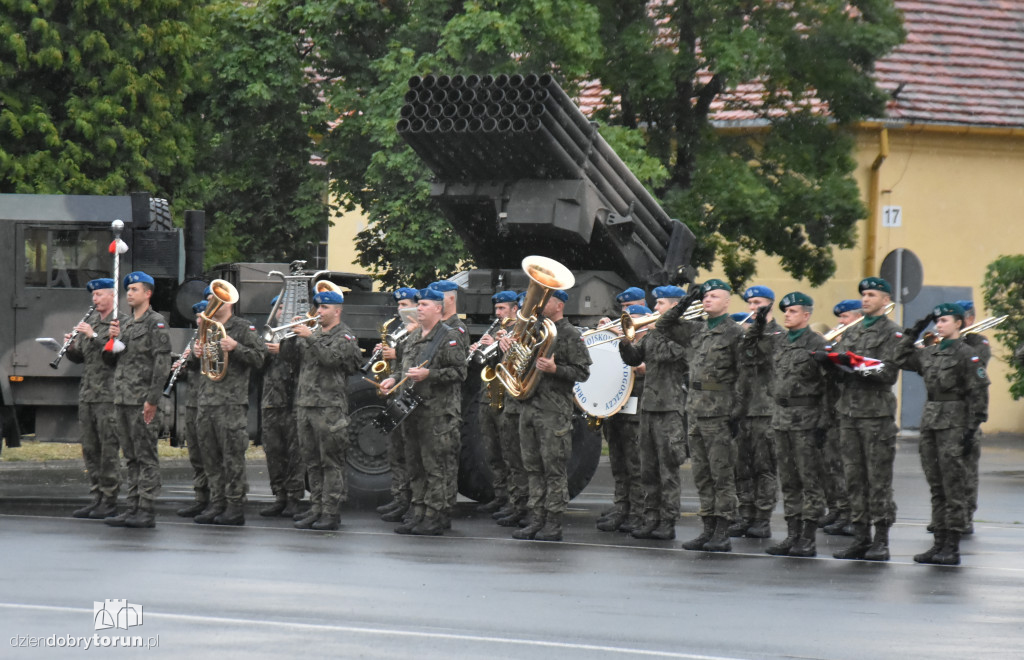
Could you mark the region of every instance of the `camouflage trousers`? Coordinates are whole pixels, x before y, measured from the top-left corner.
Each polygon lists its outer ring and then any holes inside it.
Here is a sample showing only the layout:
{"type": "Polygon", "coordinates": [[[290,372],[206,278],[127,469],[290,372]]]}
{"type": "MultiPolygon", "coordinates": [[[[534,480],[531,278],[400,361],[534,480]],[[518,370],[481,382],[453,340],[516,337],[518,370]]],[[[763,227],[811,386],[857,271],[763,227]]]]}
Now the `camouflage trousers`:
{"type": "Polygon", "coordinates": [[[448,463],[453,453],[452,448],[459,446],[460,420],[458,416],[444,414],[433,416],[421,414],[422,405],[405,420],[406,460],[411,488],[411,504],[427,507],[437,513],[447,512],[450,508],[448,484],[448,463]]]}
{"type": "Polygon", "coordinates": [[[90,485],[90,494],[96,495],[115,500],[119,493],[121,478],[118,440],[115,429],[115,405],[111,402],[97,402],[91,403],[81,402],[78,408],[78,418],[82,434],[81,439],[82,454],[90,485]]]}
{"type": "Polygon", "coordinates": [[[851,522],[869,524],[893,524],[896,519],[896,507],[893,497],[892,485],[897,428],[891,417],[855,418],[843,415],[840,421],[840,441],[845,475],[850,503],[851,522]]]}
{"type": "Polygon", "coordinates": [[[507,461],[509,472],[507,483],[509,498],[515,505],[517,509],[522,510],[526,509],[529,493],[528,478],[523,463],[522,449],[519,434],[520,413],[516,412],[510,413],[507,409],[502,412],[500,420],[500,438],[503,454],[507,461]]]}
{"type": "Polygon", "coordinates": [[[391,478],[390,494],[394,500],[407,503],[411,501],[411,489],[406,460],[406,446],[405,425],[403,424],[394,430],[388,437],[387,455],[391,478]]]}
{"type": "Polygon", "coordinates": [[[750,519],[770,520],[778,499],[778,479],[780,470],[776,453],[776,445],[771,427],[771,416],[751,416],[741,421],[741,430],[736,438],[737,456],[735,475],[739,517],[750,519]]]}
{"type": "Polygon", "coordinates": [[[834,424],[829,426],[821,456],[822,476],[822,482],[828,509],[848,514],[850,506],[840,447],[840,436],[838,427],[834,424]]]}
{"type": "Polygon", "coordinates": [[[675,411],[652,412],[646,410],[640,415],[639,434],[639,453],[642,489],[644,494],[644,518],[675,522],[679,516],[680,506],[680,481],[679,468],[686,460],[686,443],[683,415],[675,411]]]}
{"type": "Polygon", "coordinates": [[[295,412],[298,438],[310,488],[310,499],[314,506],[320,506],[324,514],[337,515],[341,504],[347,500],[347,485],[345,479],[346,457],[349,443],[347,410],[342,407],[309,407],[299,406],[295,412]]]}
{"type": "Polygon", "coordinates": [[[198,406],[187,406],[185,414],[185,430],[184,437],[189,459],[193,472],[193,478],[192,482],[197,501],[210,501],[209,485],[205,470],[198,434],[197,420],[198,414],[198,406]]]}
{"type": "Polygon", "coordinates": [[[974,514],[977,510],[979,482],[979,467],[981,452],[982,431],[978,430],[975,435],[972,451],[967,454],[964,458],[966,468],[965,481],[966,495],[968,506],[969,520],[973,520],[974,514]]]}
{"type": "Polygon", "coordinates": [[[523,404],[520,416],[519,432],[523,463],[528,483],[527,509],[535,513],[545,512],[559,515],[565,511],[569,499],[567,477],[567,467],[572,445],[572,424],[571,415],[537,408],[530,400],[523,404]]]}
{"type": "Polygon", "coordinates": [[[962,442],[963,427],[937,430],[921,430],[919,449],[922,467],[929,485],[931,497],[931,524],[933,529],[960,532],[966,531],[970,523],[970,506],[968,498],[967,485],[968,457],[963,455],[962,442]]]}
{"type": "Polygon", "coordinates": [[[157,432],[160,426],[159,413],[148,426],[143,419],[143,404],[114,405],[115,425],[118,441],[126,462],[126,472],[127,500],[130,507],[134,507],[143,502],[151,505],[161,491],[161,479],[157,447],[157,432]]]}
{"type": "Polygon", "coordinates": [[[699,513],[700,517],[723,517],[730,521],[735,519],[738,505],[735,482],[736,444],[728,425],[728,418],[724,416],[714,417],[691,417],[689,427],[689,445],[691,453],[693,478],[698,493],[700,505],[699,513]]]}
{"type": "Polygon", "coordinates": [[[644,510],[644,486],[642,482],[640,434],[640,416],[620,413],[613,416],[602,425],[609,452],[609,461],[614,483],[614,503],[627,513],[640,516],[644,510]]]}
{"type": "Polygon", "coordinates": [[[247,427],[247,416],[248,406],[244,404],[199,405],[197,420],[198,437],[210,494],[210,502],[217,504],[226,502],[235,505],[243,505],[248,489],[246,471],[245,453],[249,443],[247,427]]]}
{"type": "Polygon", "coordinates": [[[458,495],[458,473],[461,450],[461,416],[455,416],[455,430],[447,444],[448,451],[445,455],[444,470],[444,486],[447,505],[445,510],[450,511],[455,507],[458,495]]]}
{"type": "Polygon", "coordinates": [[[784,514],[786,518],[798,518],[805,521],[816,521],[824,515],[826,506],[825,496],[822,480],[821,449],[817,446],[815,429],[777,429],[773,430],[776,446],[779,480],[781,484],[784,514]]]}
{"type": "Polygon", "coordinates": [[[262,442],[266,456],[269,480],[272,492],[278,500],[292,499],[301,500],[305,492],[305,470],[300,447],[296,437],[296,428],[295,417],[291,409],[280,407],[262,408],[262,442]]]}
{"type": "Polygon", "coordinates": [[[504,455],[500,431],[502,412],[491,407],[486,400],[478,403],[478,415],[480,434],[486,454],[487,463],[493,476],[493,487],[495,499],[503,500],[508,499],[508,493],[509,469],[508,462],[504,455]]]}

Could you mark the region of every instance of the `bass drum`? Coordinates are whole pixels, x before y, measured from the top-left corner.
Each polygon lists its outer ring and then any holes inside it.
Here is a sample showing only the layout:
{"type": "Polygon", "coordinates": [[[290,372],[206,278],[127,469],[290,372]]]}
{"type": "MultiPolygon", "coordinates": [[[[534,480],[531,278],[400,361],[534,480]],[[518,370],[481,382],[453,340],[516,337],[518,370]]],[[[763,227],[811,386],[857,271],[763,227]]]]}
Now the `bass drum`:
{"type": "Polygon", "coordinates": [[[584,338],[592,360],[589,380],[575,384],[574,391],[575,402],[580,410],[588,416],[600,419],[610,418],[624,408],[629,402],[634,383],[633,369],[624,363],[619,354],[617,342],[608,341],[618,336],[608,330],[592,333],[584,338]]]}

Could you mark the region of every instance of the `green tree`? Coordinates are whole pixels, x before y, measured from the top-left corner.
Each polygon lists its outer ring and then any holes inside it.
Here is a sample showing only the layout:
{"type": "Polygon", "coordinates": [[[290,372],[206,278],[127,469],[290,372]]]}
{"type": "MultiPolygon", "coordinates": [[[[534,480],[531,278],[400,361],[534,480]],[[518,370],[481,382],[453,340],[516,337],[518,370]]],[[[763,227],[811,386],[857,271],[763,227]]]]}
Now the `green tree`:
{"type": "MultiPolygon", "coordinates": [[[[988,265],[983,287],[985,306],[996,316],[1007,316],[1006,321],[999,325],[994,334],[1003,344],[1013,350],[1024,345],[1024,255],[1004,255],[988,265]]],[[[1004,357],[1013,369],[1006,374],[1007,380],[1011,383],[1010,392],[1015,400],[1024,396],[1024,363],[1019,359],[1010,359],[1012,354],[1004,357]]]]}
{"type": "Polygon", "coordinates": [[[187,177],[194,160],[192,122],[183,119],[185,103],[193,85],[192,62],[196,49],[197,2],[190,0],[103,0],[89,3],[66,0],[0,0],[0,192],[86,194],[121,194],[140,189],[168,197],[187,177]]]}
{"type": "Polygon", "coordinates": [[[695,265],[707,268],[719,257],[733,286],[741,286],[755,274],[755,253],[759,250],[779,258],[784,269],[817,285],[834,274],[833,246],[852,247],[856,221],[866,215],[854,179],[853,140],[846,127],[858,118],[883,116],[886,96],[872,80],[873,64],[903,40],[902,20],[891,0],[814,0],[796,3],[725,0],[658,2],[595,1],[601,12],[601,40],[608,49],[593,71],[609,92],[608,108],[600,116],[606,121],[645,132],[648,148],[670,171],[666,183],[656,190],[669,214],[686,222],[698,237],[695,265]],[[754,130],[727,131],[713,125],[715,111],[742,110],[752,121],[754,130]],[[732,91],[743,85],[751,93],[737,94],[732,91]]]}

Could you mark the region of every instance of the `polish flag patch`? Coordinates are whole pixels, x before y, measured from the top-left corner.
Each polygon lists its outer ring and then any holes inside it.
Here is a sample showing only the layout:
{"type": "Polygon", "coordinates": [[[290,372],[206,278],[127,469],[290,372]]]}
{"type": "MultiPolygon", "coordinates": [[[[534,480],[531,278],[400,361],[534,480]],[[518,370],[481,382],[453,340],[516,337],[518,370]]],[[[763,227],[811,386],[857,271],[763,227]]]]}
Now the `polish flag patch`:
{"type": "Polygon", "coordinates": [[[156,325],[156,328],[159,329],[163,329],[166,327],[165,323],[158,322],[156,325]]]}
{"type": "Polygon", "coordinates": [[[455,346],[457,345],[457,341],[456,340],[452,340],[449,342],[449,346],[455,346]]]}
{"type": "Polygon", "coordinates": [[[353,340],[356,338],[348,334],[344,334],[345,339],[349,340],[353,340]]]}
{"type": "Polygon", "coordinates": [[[901,338],[903,337],[903,333],[901,332],[896,332],[895,335],[897,338],[901,338]]]}
{"type": "Polygon", "coordinates": [[[254,325],[250,325],[248,330],[255,331],[255,327],[254,325]]]}
{"type": "Polygon", "coordinates": [[[976,363],[980,361],[980,358],[977,356],[972,356],[971,359],[971,361],[976,363]]]}
{"type": "Polygon", "coordinates": [[[465,328],[461,327],[458,327],[457,329],[460,333],[464,334],[466,332],[465,328]]]}

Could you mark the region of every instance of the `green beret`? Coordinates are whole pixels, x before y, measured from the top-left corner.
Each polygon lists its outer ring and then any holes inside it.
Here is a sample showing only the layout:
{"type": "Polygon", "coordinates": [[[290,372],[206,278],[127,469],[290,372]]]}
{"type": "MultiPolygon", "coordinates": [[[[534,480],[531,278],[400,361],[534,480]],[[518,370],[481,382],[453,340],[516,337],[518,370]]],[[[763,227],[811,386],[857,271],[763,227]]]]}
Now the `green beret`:
{"type": "Polygon", "coordinates": [[[866,290],[876,290],[891,294],[892,290],[891,285],[886,280],[879,277],[868,277],[861,281],[858,286],[858,290],[861,294],[866,290]]]}
{"type": "Polygon", "coordinates": [[[700,292],[702,297],[712,290],[722,290],[731,293],[732,289],[728,283],[720,279],[709,279],[701,285],[700,292]]]}
{"type": "Polygon", "coordinates": [[[933,315],[937,318],[943,316],[952,316],[957,317],[963,320],[965,315],[965,311],[963,307],[956,303],[942,303],[933,308],[933,315]]]}
{"type": "Polygon", "coordinates": [[[779,303],[780,310],[784,312],[790,306],[813,307],[813,299],[804,293],[798,292],[792,292],[784,296],[779,303]]]}

